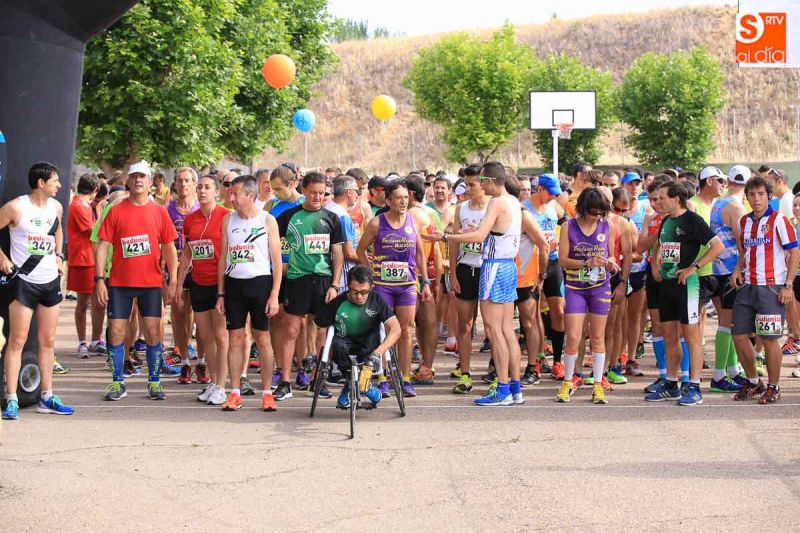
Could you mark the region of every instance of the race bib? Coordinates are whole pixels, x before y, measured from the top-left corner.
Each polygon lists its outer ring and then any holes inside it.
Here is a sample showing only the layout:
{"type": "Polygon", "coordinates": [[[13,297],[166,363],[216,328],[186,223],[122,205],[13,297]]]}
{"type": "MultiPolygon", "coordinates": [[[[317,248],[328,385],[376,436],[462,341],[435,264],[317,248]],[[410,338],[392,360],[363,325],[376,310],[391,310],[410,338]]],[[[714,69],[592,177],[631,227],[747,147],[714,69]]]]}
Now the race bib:
{"type": "Polygon", "coordinates": [[[192,241],[189,244],[191,248],[191,256],[192,260],[200,260],[213,259],[214,255],[214,245],[212,241],[207,239],[192,241]]]}
{"type": "Polygon", "coordinates": [[[137,257],[149,255],[151,254],[151,247],[148,234],[134,236],[121,238],[121,241],[123,258],[127,259],[137,257]]]}
{"type": "Polygon", "coordinates": [[[281,249],[281,253],[284,254],[289,254],[291,250],[291,248],[286,238],[285,237],[281,237],[280,241],[281,249]]]}
{"type": "Polygon", "coordinates": [[[558,239],[555,230],[545,230],[544,233],[546,240],[549,245],[549,251],[555,251],[557,245],[558,239]]]}
{"type": "Polygon", "coordinates": [[[678,264],[680,260],[680,243],[674,242],[666,242],[661,244],[661,255],[663,263],[672,264],[678,264]]]}
{"type": "Polygon", "coordinates": [[[781,315],[761,314],[757,314],[755,321],[755,331],[757,335],[770,336],[780,336],[782,333],[782,319],[781,315]]]}
{"type": "Polygon", "coordinates": [[[578,272],[578,281],[583,282],[597,283],[598,281],[605,280],[606,276],[606,271],[604,267],[581,267],[578,272]]]}
{"type": "Polygon", "coordinates": [[[483,244],[480,242],[472,242],[468,243],[461,243],[461,249],[462,253],[468,254],[481,255],[482,253],[482,248],[483,244]]]}
{"type": "Polygon", "coordinates": [[[409,267],[407,262],[391,261],[385,261],[381,263],[381,280],[389,282],[406,282],[409,278],[409,267]]]}
{"type": "Polygon", "coordinates": [[[229,264],[235,265],[240,264],[252,263],[255,261],[254,252],[255,245],[252,243],[243,243],[228,247],[229,264]]]}
{"type": "Polygon", "coordinates": [[[27,254],[34,256],[44,256],[53,254],[55,249],[55,238],[49,235],[29,234],[27,236],[27,254]]]}
{"type": "Polygon", "coordinates": [[[330,247],[330,234],[310,234],[308,235],[304,235],[304,248],[306,254],[328,254],[330,247]]]}

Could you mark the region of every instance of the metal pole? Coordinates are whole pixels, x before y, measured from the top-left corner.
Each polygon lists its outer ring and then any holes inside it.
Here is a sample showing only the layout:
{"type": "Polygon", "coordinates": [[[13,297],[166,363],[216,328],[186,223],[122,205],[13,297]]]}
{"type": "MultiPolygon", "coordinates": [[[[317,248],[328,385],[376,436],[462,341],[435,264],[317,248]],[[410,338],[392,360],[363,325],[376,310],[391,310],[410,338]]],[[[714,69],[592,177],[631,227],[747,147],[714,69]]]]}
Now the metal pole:
{"type": "Polygon", "coordinates": [[[732,163],[736,163],[736,109],[732,107],[732,163]]]}
{"type": "Polygon", "coordinates": [[[415,128],[412,125],[412,136],[411,140],[412,158],[412,170],[417,170],[416,153],[415,128]]]}
{"type": "Polygon", "coordinates": [[[796,120],[798,139],[798,162],[800,162],[800,105],[796,105],[798,106],[795,106],[796,114],[796,120]]]}
{"type": "Polygon", "coordinates": [[[305,160],[304,165],[307,169],[308,165],[308,133],[304,134],[304,155],[305,153],[304,162],[305,160]]]}
{"type": "Polygon", "coordinates": [[[559,139],[559,130],[557,129],[552,130],[553,142],[553,174],[556,178],[558,177],[559,165],[558,159],[559,151],[558,147],[559,139]]]}
{"type": "Polygon", "coordinates": [[[518,132],[517,135],[516,152],[517,164],[518,170],[521,165],[521,139],[520,132],[518,132]]]}
{"type": "Polygon", "coordinates": [[[625,167],[626,145],[625,131],[624,127],[624,123],[622,123],[621,126],[621,137],[622,159],[622,165],[623,169],[625,167]]]}

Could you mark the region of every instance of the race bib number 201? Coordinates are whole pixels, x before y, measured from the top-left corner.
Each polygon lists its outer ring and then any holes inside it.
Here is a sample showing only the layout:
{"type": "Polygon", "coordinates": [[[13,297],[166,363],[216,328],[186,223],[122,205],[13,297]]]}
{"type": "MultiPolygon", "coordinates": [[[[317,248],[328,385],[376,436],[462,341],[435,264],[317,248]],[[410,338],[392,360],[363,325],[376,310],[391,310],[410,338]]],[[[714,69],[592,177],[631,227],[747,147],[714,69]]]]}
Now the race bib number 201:
{"type": "Polygon", "coordinates": [[[214,259],[214,245],[212,241],[207,239],[203,239],[190,242],[192,260],[199,260],[214,259]]]}
{"type": "Polygon", "coordinates": [[[121,238],[121,241],[123,258],[127,259],[142,256],[150,255],[151,251],[151,246],[148,234],[134,236],[121,238]]]}
{"type": "Polygon", "coordinates": [[[757,314],[755,321],[755,331],[757,335],[770,336],[780,336],[782,333],[782,315],[757,314]]]}

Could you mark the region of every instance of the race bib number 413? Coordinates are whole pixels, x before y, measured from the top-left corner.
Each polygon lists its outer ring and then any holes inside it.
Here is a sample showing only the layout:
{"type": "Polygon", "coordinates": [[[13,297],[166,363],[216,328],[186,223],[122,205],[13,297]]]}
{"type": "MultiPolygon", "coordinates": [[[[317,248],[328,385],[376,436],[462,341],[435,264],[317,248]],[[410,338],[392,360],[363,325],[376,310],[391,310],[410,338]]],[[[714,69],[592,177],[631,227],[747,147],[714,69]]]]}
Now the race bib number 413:
{"type": "Polygon", "coordinates": [[[467,254],[482,255],[482,242],[470,242],[461,244],[461,249],[463,253],[467,254]]]}
{"type": "Polygon", "coordinates": [[[151,246],[148,234],[134,236],[121,238],[121,241],[123,258],[127,259],[151,254],[151,246]]]}
{"type": "Polygon", "coordinates": [[[663,263],[674,264],[678,264],[680,261],[680,242],[666,242],[661,244],[661,254],[663,263]]]}

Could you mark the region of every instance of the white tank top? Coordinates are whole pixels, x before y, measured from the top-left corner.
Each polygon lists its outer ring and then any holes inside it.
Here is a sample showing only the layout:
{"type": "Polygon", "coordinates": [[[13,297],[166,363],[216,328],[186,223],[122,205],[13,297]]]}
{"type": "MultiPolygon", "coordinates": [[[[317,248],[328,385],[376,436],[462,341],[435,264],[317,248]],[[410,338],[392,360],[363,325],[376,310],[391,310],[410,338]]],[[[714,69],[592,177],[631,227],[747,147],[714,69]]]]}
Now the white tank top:
{"type": "MultiPolygon", "coordinates": [[[[463,264],[474,267],[481,267],[483,260],[482,254],[483,248],[483,243],[461,243],[459,246],[459,251],[457,259],[457,264],[463,264]]],[[[462,228],[473,226],[477,227],[484,217],[489,203],[480,210],[472,210],[469,206],[470,201],[465,201],[459,207],[459,218],[462,228]]]]}
{"type": "Polygon", "coordinates": [[[48,198],[46,207],[42,209],[33,204],[28,194],[19,197],[21,209],[20,222],[14,227],[9,227],[10,239],[10,259],[19,269],[29,261],[36,264],[28,274],[20,272],[19,277],[28,282],[36,284],[47,284],[59,276],[56,260],[56,244],[54,235],[49,234],[53,226],[60,224],[57,208],[58,202],[54,199],[48,198]]]}
{"type": "Polygon", "coordinates": [[[269,214],[263,210],[257,212],[256,217],[244,219],[235,211],[230,214],[227,227],[226,276],[238,279],[250,279],[260,276],[272,274],[269,252],[266,221],[269,214]]]}
{"type": "Polygon", "coordinates": [[[483,251],[483,256],[484,260],[512,260],[517,256],[519,252],[521,232],[521,207],[518,200],[508,195],[504,195],[497,198],[497,201],[505,201],[511,214],[511,221],[507,230],[502,234],[497,234],[491,231],[484,242],[483,251]]]}

